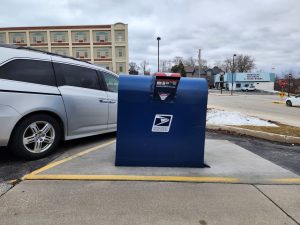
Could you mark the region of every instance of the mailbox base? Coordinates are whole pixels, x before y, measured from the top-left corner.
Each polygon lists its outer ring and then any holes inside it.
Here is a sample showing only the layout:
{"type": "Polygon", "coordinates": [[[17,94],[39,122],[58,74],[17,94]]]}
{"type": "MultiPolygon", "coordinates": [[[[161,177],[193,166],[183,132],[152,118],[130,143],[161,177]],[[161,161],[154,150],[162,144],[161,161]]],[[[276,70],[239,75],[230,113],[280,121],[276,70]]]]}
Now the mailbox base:
{"type": "Polygon", "coordinates": [[[140,160],[136,161],[132,161],[125,159],[120,159],[115,162],[115,166],[119,166],[136,167],[178,167],[197,168],[203,168],[207,167],[205,164],[197,162],[181,162],[183,161],[177,162],[173,162],[175,161],[169,162],[159,162],[156,160],[155,162],[143,161],[140,160]]]}

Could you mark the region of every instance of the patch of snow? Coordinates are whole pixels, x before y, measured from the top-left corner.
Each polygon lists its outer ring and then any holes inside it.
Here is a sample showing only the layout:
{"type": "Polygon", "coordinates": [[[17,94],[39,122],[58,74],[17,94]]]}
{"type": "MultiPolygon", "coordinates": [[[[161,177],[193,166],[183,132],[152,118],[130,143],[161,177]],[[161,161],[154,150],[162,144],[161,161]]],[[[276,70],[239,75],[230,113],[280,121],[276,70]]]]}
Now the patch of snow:
{"type": "Polygon", "coordinates": [[[277,127],[277,125],[261,119],[243,114],[239,112],[232,112],[215,109],[208,109],[207,114],[207,124],[220,125],[240,125],[261,126],[268,126],[277,127]]]}

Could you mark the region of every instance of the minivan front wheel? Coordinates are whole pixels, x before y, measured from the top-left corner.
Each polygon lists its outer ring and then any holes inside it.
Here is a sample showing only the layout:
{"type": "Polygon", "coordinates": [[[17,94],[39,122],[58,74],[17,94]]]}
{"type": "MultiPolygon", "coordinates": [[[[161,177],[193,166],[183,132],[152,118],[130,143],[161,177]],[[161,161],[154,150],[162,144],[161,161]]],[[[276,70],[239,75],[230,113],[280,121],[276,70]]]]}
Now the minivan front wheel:
{"type": "Polygon", "coordinates": [[[52,117],[48,115],[41,114],[37,114],[24,119],[18,124],[10,141],[10,148],[14,154],[22,158],[29,159],[36,159],[41,158],[47,155],[56,149],[61,137],[61,130],[58,122],[52,117]]]}

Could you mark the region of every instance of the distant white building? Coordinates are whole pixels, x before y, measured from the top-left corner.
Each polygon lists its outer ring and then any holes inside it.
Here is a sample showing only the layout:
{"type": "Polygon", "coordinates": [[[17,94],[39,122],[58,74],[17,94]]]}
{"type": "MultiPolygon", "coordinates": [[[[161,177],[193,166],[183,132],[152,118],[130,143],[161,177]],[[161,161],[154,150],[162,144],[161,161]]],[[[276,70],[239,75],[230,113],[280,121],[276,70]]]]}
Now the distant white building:
{"type": "MultiPolygon", "coordinates": [[[[275,74],[273,73],[225,73],[224,76],[224,88],[228,89],[229,90],[233,89],[234,90],[240,90],[247,85],[254,85],[256,89],[261,90],[269,91],[274,90],[274,88],[275,74]],[[233,88],[232,85],[232,77],[233,79],[233,88]]],[[[220,74],[218,74],[214,76],[214,84],[216,88],[220,88],[220,74]]]]}

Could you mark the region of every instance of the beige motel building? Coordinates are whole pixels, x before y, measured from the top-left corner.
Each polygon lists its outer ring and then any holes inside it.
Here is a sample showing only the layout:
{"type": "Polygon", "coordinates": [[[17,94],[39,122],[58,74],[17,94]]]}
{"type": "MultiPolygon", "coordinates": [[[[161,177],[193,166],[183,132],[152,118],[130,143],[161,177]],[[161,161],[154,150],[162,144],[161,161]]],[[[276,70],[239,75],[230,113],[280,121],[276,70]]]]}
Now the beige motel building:
{"type": "Polygon", "coordinates": [[[115,23],[117,24],[105,25],[95,25],[73,26],[54,26],[32,27],[14,27],[0,28],[0,44],[12,44],[21,46],[25,46],[77,58],[100,66],[108,69],[116,73],[128,73],[129,68],[128,49],[128,25],[123,23],[115,23]]]}

